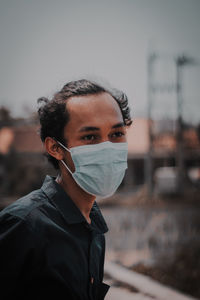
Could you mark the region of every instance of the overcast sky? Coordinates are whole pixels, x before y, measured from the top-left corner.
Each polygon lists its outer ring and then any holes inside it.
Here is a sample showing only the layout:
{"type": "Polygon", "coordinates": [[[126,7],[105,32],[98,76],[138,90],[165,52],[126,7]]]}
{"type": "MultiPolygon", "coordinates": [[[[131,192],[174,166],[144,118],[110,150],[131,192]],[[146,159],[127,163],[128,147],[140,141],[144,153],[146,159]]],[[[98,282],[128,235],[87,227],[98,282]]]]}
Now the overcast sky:
{"type": "MultiPolygon", "coordinates": [[[[25,111],[24,107],[30,107],[33,111],[37,109],[36,101],[38,97],[45,96],[49,97],[63,86],[68,81],[85,77],[102,81],[122,90],[127,93],[132,109],[133,116],[142,116],[146,115],[147,93],[146,59],[149,48],[153,48],[157,51],[177,55],[183,53],[200,60],[200,0],[85,0],[0,0],[0,104],[8,106],[15,115],[22,115],[25,111]]],[[[184,69],[184,116],[189,120],[198,120],[200,115],[200,66],[191,66],[184,69]]],[[[156,68],[156,79],[171,84],[175,79],[173,62],[160,60],[156,68]]],[[[165,95],[157,97],[155,106],[162,115],[176,115],[175,95],[165,95]]]]}

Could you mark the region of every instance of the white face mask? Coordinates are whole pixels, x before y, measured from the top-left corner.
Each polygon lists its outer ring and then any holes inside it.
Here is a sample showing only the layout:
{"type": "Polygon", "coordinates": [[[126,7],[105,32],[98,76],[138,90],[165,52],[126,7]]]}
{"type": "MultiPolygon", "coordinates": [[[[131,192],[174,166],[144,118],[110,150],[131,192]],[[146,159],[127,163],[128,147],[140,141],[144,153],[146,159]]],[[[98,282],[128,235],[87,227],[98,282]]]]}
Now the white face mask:
{"type": "Polygon", "coordinates": [[[100,196],[104,197],[113,195],[121,183],[123,179],[127,168],[127,164],[128,146],[126,142],[122,143],[113,143],[109,141],[97,144],[79,146],[68,149],[64,145],[57,141],[63,148],[70,152],[75,168],[75,172],[73,173],[62,159],[61,161],[66,168],[70,173],[76,182],[82,189],[88,193],[96,196],[100,196]]]}

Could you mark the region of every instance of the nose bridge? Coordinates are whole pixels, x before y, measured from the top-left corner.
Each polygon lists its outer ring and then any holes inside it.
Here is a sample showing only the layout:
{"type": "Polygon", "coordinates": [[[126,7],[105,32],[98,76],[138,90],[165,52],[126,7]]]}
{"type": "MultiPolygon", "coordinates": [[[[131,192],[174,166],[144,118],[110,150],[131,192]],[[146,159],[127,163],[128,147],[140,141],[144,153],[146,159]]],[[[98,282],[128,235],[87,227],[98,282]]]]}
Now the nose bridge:
{"type": "Polygon", "coordinates": [[[109,138],[110,133],[110,129],[111,125],[109,123],[101,132],[101,142],[105,142],[110,141],[110,136],[109,138]]]}
{"type": "Polygon", "coordinates": [[[102,138],[101,142],[105,142],[109,141],[109,137],[108,136],[106,137],[102,137],[102,138]]]}
{"type": "Polygon", "coordinates": [[[105,142],[109,141],[109,133],[107,132],[103,133],[102,134],[101,142],[105,142]]]}

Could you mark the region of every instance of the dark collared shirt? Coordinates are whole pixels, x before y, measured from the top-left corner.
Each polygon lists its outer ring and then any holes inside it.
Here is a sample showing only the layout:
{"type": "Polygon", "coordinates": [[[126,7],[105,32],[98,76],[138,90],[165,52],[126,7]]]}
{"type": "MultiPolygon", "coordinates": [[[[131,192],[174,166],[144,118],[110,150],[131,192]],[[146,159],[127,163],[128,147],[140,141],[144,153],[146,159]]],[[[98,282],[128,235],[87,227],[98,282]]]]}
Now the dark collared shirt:
{"type": "Polygon", "coordinates": [[[91,225],[88,223],[74,203],[60,186],[55,181],[52,177],[47,176],[41,189],[37,190],[18,200],[3,210],[0,214],[0,299],[7,299],[50,299],[55,296],[57,300],[63,299],[78,300],[98,300],[103,299],[109,287],[103,283],[103,272],[105,248],[105,242],[104,233],[109,230],[95,201],[90,215],[91,221],[91,225]]]}

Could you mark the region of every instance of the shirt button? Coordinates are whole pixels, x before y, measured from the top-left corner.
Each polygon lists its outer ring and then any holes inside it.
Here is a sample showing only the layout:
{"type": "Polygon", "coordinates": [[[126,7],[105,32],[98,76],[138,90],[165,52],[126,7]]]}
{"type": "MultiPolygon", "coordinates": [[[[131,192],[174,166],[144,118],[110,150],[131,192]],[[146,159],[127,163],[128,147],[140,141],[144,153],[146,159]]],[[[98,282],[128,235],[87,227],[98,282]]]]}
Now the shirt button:
{"type": "Polygon", "coordinates": [[[85,226],[89,231],[93,231],[90,225],[88,224],[89,223],[85,224],[85,226]]]}
{"type": "Polygon", "coordinates": [[[94,277],[91,277],[91,284],[95,283],[94,282],[94,277]]]}

